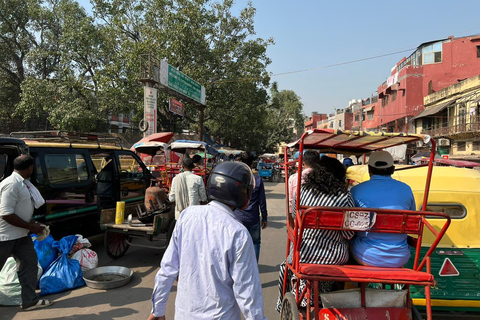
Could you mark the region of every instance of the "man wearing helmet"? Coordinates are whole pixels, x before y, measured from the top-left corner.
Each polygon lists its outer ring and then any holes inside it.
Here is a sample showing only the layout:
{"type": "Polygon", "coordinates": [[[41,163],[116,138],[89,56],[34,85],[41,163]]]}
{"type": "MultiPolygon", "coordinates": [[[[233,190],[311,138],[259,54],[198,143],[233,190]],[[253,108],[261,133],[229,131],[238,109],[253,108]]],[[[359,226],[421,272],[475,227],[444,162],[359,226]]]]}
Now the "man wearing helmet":
{"type": "Polygon", "coordinates": [[[252,240],[248,231],[235,217],[233,212],[236,208],[245,209],[248,205],[254,185],[253,175],[249,167],[241,162],[223,162],[214,168],[207,183],[207,191],[210,204],[203,206],[190,206],[182,212],[174,230],[170,243],[162,259],[161,267],[155,278],[155,285],[152,296],[152,310],[149,320],[157,319],[164,320],[167,300],[174,281],[178,276],[177,291],[177,302],[175,306],[175,319],[211,319],[240,320],[242,313],[246,320],[264,320],[262,289],[252,240]]]}

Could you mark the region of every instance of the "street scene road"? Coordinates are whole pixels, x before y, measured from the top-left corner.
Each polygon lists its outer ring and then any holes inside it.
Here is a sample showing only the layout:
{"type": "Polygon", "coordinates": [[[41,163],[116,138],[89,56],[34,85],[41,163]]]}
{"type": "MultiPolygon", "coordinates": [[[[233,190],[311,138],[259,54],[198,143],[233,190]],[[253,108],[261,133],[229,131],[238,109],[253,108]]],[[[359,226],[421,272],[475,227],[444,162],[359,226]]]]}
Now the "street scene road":
{"type": "MultiPolygon", "coordinates": [[[[107,290],[98,290],[85,287],[49,296],[47,298],[56,301],[54,305],[48,308],[23,313],[19,307],[0,307],[0,320],[39,320],[44,319],[61,320],[147,319],[151,309],[150,299],[154,283],[154,278],[159,267],[163,251],[139,247],[130,247],[126,254],[117,260],[113,260],[108,257],[103,247],[103,237],[100,235],[89,238],[92,244],[92,248],[99,255],[99,266],[122,266],[130,268],[134,271],[133,279],[126,285],[119,288],[107,290]]],[[[264,298],[265,316],[269,319],[278,319],[279,315],[274,309],[278,292],[277,286],[279,265],[284,259],[286,243],[285,232],[285,183],[279,183],[265,182],[266,193],[269,216],[267,229],[263,230],[259,266],[264,298]]],[[[169,299],[167,309],[167,319],[174,319],[175,287],[174,285],[169,299]]],[[[149,244],[145,239],[133,239],[134,243],[149,244]]],[[[188,303],[188,301],[180,301],[176,303],[188,303]]]]}

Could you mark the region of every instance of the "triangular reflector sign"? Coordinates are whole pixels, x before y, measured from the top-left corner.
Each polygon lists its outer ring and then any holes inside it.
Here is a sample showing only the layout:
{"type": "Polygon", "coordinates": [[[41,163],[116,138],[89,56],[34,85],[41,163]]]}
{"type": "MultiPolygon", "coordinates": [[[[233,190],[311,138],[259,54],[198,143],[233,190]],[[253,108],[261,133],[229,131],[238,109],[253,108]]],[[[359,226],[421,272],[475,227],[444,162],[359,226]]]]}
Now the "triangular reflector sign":
{"type": "Polygon", "coordinates": [[[454,265],[449,258],[446,258],[443,263],[442,267],[440,268],[439,275],[442,276],[457,276],[459,275],[459,271],[457,269],[454,265]]]}

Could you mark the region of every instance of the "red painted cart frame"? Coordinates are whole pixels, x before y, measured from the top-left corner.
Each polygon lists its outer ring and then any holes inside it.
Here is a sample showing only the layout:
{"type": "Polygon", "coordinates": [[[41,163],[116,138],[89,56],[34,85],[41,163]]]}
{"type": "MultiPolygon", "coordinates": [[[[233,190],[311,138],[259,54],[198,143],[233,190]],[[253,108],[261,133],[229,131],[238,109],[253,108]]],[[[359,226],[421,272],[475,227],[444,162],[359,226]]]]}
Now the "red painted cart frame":
{"type": "MultiPolygon", "coordinates": [[[[297,183],[296,202],[296,222],[289,213],[288,175],[285,176],[287,215],[287,247],[286,258],[290,253],[290,244],[293,244],[293,262],[285,264],[298,278],[307,280],[307,286],[303,292],[298,291],[298,280],[295,299],[296,309],[304,296],[310,297],[313,289],[315,303],[313,313],[316,319],[343,319],[377,319],[384,318],[387,314],[389,319],[411,319],[411,303],[409,298],[406,308],[366,308],[365,303],[365,289],[367,282],[391,284],[420,285],[425,286],[427,305],[427,318],[431,320],[430,286],[434,285],[434,278],[430,270],[430,256],[450,225],[450,217],[445,214],[421,211],[391,210],[367,208],[344,208],[306,207],[300,206],[300,184],[297,183]],[[303,231],[309,228],[319,228],[335,230],[351,230],[343,226],[344,217],[347,212],[364,211],[375,212],[377,219],[370,232],[397,233],[416,235],[414,246],[416,250],[413,269],[399,268],[383,268],[355,265],[344,266],[303,264],[298,261],[303,231]],[[345,310],[331,309],[320,309],[318,301],[318,281],[352,281],[361,283],[362,308],[345,310]],[[435,235],[435,239],[421,262],[420,256],[424,226],[435,235]],[[440,231],[434,229],[426,219],[427,215],[445,219],[445,223],[440,231]],[[425,266],[427,271],[422,271],[425,266]]],[[[299,150],[299,160],[284,162],[285,167],[298,165],[297,181],[301,181],[303,157],[303,150],[314,149],[324,153],[338,153],[350,155],[361,155],[393,146],[421,141],[431,146],[430,162],[427,174],[422,208],[426,208],[432,173],[436,146],[435,141],[428,136],[399,133],[373,133],[335,130],[329,129],[317,129],[303,133],[301,139],[288,145],[285,149],[284,160],[288,159],[289,147],[299,150]]],[[[312,319],[312,311],[308,303],[306,313],[299,313],[300,318],[312,319]]],[[[285,298],[286,273],[282,290],[285,298]]]]}

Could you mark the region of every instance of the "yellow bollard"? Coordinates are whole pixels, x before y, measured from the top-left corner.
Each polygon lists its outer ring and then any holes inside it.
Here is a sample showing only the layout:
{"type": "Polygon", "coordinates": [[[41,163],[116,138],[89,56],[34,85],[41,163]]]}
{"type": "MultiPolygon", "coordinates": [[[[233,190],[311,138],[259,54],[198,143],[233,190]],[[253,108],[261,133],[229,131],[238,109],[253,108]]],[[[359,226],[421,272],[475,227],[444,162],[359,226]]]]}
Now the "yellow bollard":
{"type": "Polygon", "coordinates": [[[123,201],[118,201],[116,207],[116,213],[115,220],[115,224],[120,224],[124,223],[125,204],[125,202],[123,201]]]}

